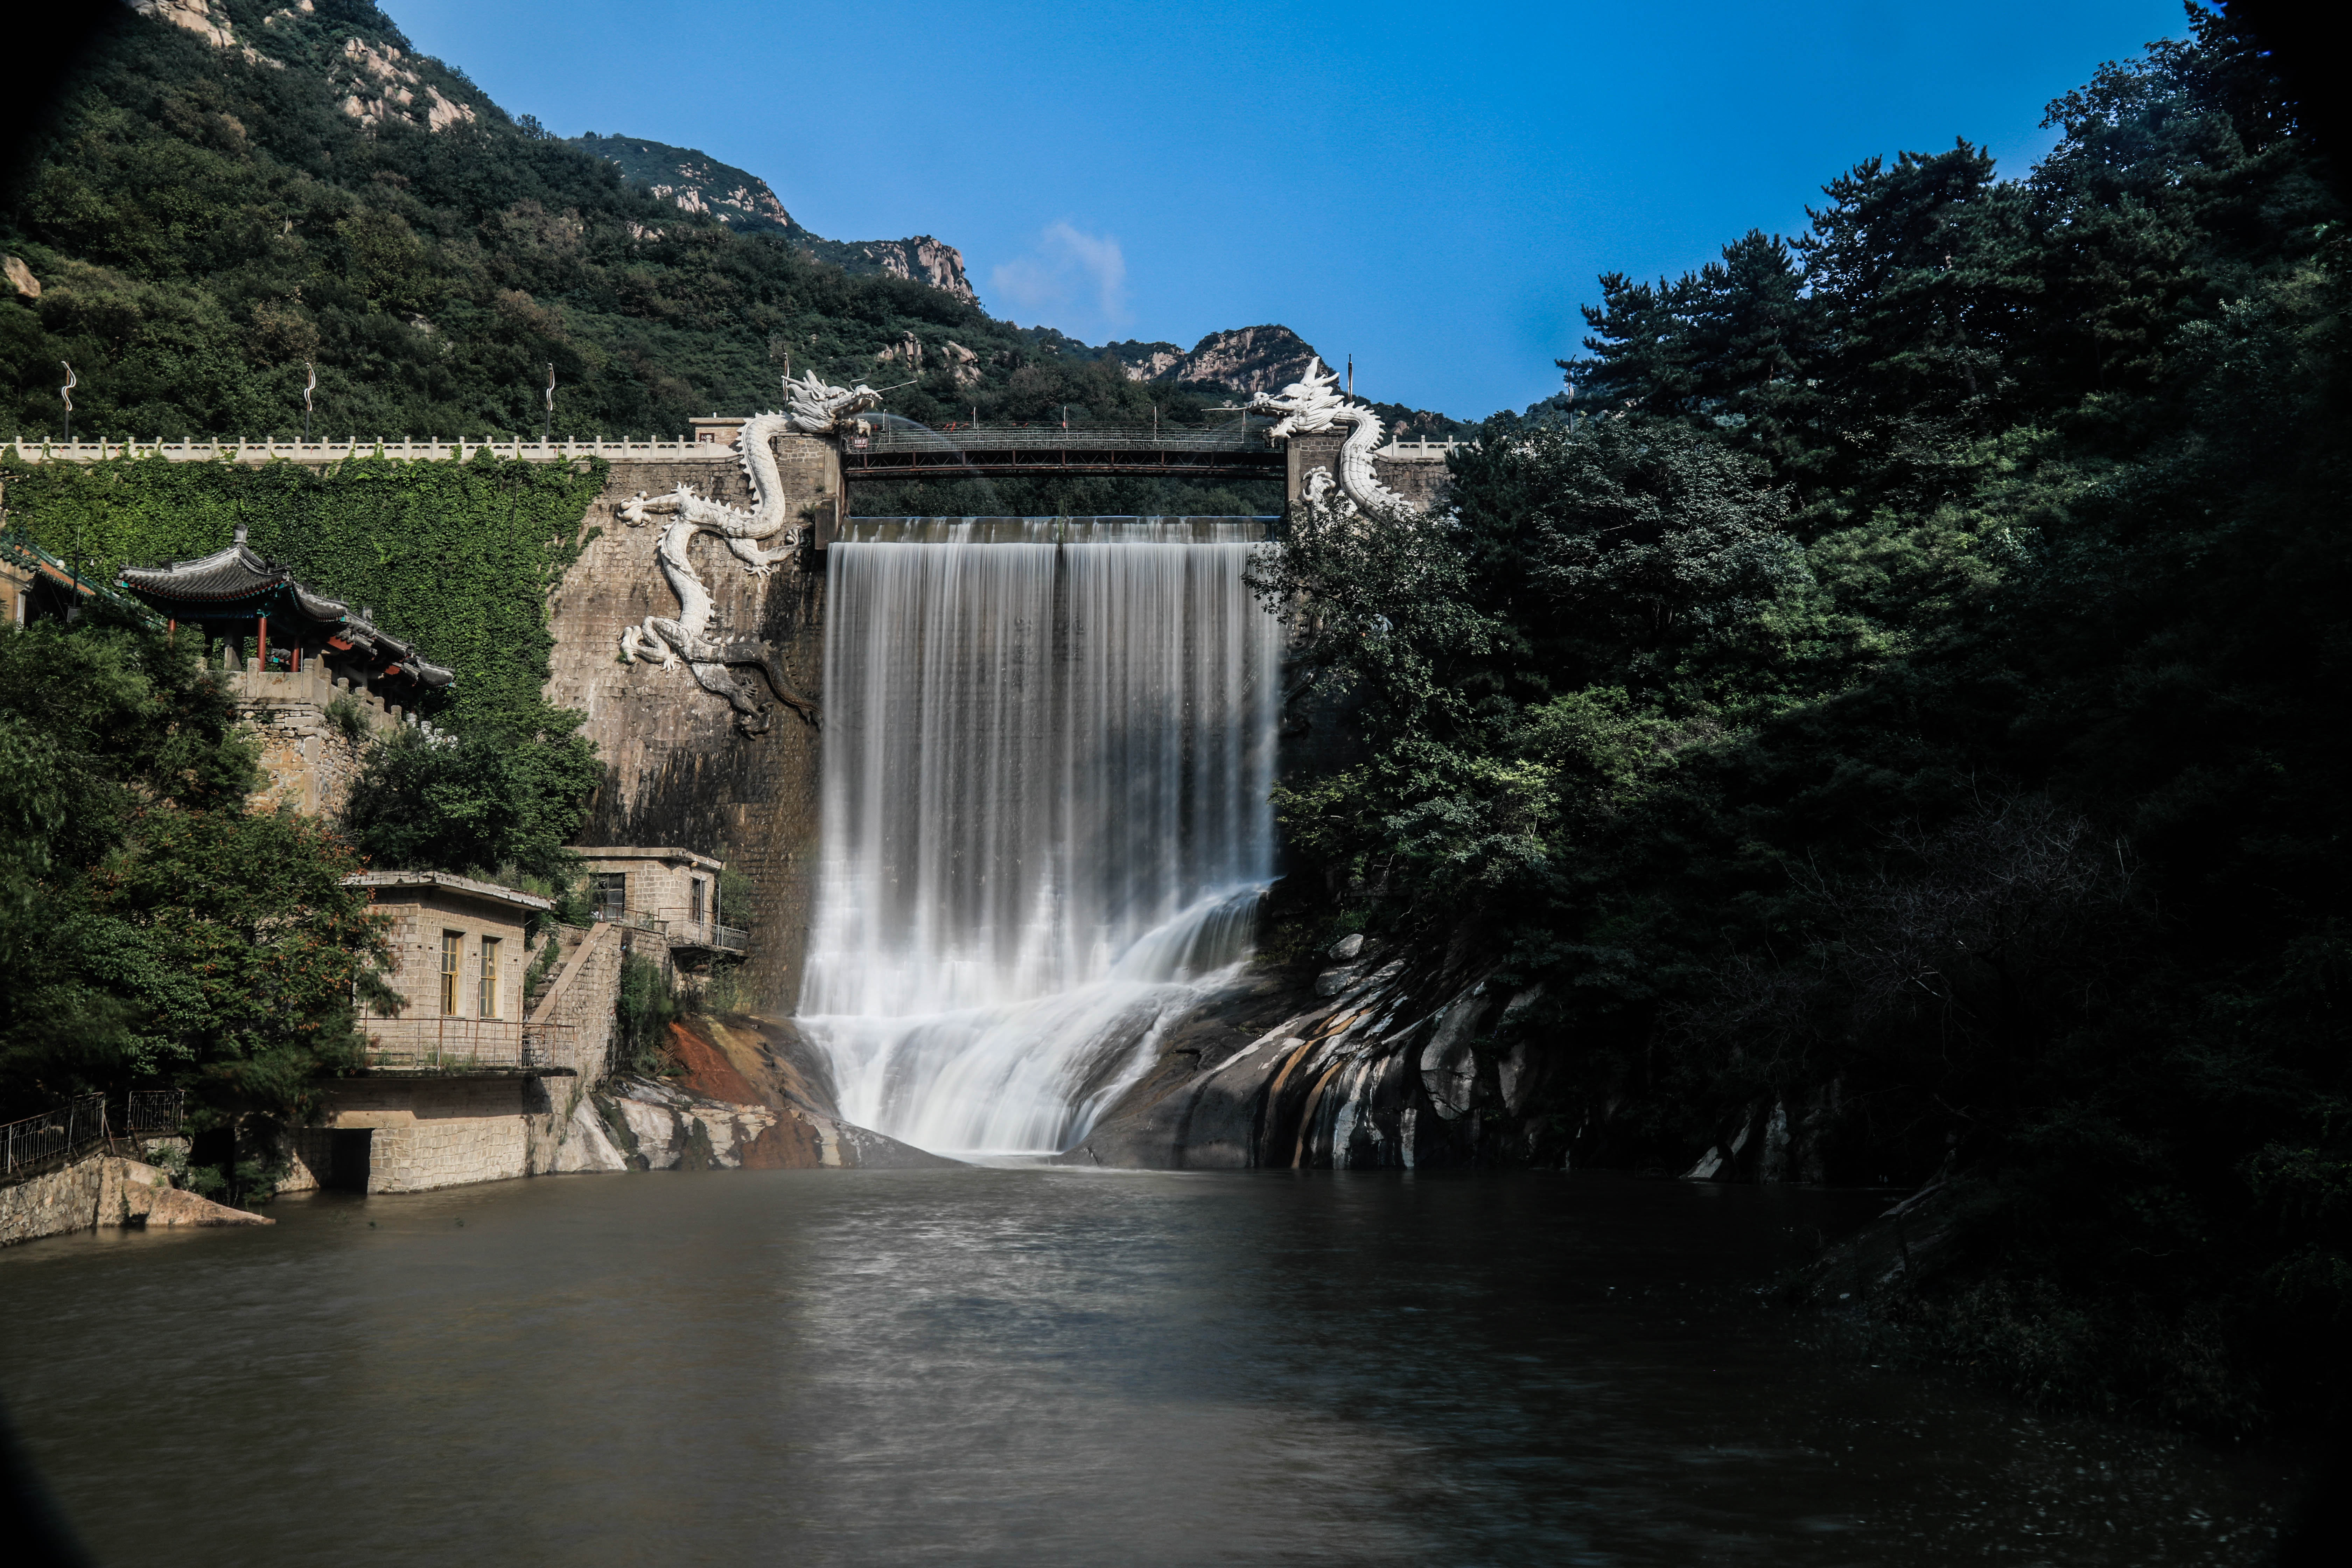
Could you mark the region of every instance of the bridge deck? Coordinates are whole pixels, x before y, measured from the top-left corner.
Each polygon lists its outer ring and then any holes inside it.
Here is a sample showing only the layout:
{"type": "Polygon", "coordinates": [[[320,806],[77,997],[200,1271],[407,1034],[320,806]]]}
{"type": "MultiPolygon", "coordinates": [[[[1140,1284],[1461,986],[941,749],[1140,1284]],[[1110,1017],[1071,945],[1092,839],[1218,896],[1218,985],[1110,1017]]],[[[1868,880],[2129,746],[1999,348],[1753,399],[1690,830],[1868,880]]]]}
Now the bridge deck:
{"type": "Polygon", "coordinates": [[[1286,472],[1286,454],[1266,439],[1273,420],[1250,416],[1202,428],[1066,428],[1058,425],[929,427],[893,419],[841,443],[845,479],[875,479],[1079,474],[1167,475],[1192,479],[1279,479],[1286,472]]]}

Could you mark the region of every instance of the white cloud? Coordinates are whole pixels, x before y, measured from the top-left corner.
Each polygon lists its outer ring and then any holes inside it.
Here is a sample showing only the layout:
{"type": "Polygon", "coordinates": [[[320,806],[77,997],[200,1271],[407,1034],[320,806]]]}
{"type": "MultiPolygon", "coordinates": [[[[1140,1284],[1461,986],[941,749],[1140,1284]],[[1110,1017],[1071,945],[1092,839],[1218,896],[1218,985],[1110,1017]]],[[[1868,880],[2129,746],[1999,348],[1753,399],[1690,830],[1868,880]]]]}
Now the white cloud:
{"type": "Polygon", "coordinates": [[[1116,237],[1090,235],[1065,219],[1046,226],[1029,253],[992,268],[990,281],[992,294],[1036,316],[1076,308],[1096,313],[1105,323],[1127,321],[1126,263],[1116,237]]]}

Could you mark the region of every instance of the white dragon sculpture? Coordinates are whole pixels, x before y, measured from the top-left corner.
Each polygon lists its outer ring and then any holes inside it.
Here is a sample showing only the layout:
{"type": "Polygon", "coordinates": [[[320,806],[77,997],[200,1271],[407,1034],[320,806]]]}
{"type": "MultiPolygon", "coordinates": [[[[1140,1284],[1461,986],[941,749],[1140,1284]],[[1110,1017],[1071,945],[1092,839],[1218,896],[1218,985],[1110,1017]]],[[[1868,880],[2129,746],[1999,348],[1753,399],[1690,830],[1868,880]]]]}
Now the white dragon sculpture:
{"type": "MultiPolygon", "coordinates": [[[[1326,370],[1318,357],[1312,357],[1302,379],[1274,395],[1259,395],[1247,405],[1250,412],[1281,416],[1267,435],[1272,440],[1326,431],[1339,424],[1351,426],[1339,455],[1339,489],[1343,492],[1339,507],[1344,515],[1418,513],[1424,509],[1381,484],[1370,460],[1383,435],[1383,423],[1370,405],[1351,400],[1338,390],[1339,374],[1326,370]]],[[[1307,478],[1307,500],[1323,506],[1333,487],[1330,471],[1318,468],[1307,478]]]]}
{"type": "Polygon", "coordinates": [[[619,508],[619,517],[633,527],[659,515],[672,519],[659,535],[656,552],[664,575],[681,604],[676,620],[654,616],[623,629],[619,641],[624,663],[642,659],[667,669],[683,660],[700,687],[729,700],[743,734],[763,734],[772,727],[772,713],[745,692],[728,667],[758,668],[777,697],[812,725],[817,721],[817,705],[791,687],[775,649],[757,638],[717,636],[712,597],[689,562],[688,546],[698,531],[718,535],[751,574],[763,576],[798,548],[800,530],[791,524],[771,439],[782,432],[833,437],[856,415],[878,406],[881,396],[864,384],[853,388],[831,387],[813,373],[787,384],[786,411],[756,416],[740,427],[734,450],[754,490],[755,505],[749,511],[698,495],[688,485],[659,496],[638,495],[619,508]],[[761,544],[782,534],[782,547],[768,552],[761,544]]]}

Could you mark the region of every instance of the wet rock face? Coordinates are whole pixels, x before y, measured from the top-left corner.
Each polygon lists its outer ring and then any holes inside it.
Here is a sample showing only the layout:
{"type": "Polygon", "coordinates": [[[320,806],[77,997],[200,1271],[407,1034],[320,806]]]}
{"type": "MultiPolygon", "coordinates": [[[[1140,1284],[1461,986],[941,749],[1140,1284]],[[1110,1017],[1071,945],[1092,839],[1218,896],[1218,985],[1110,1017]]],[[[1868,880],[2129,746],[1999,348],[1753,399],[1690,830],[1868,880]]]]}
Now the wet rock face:
{"type": "Polygon", "coordinates": [[[576,1129],[583,1170],[900,1168],[955,1163],[840,1120],[821,1059],[791,1025],[745,1016],[695,1016],[672,1025],[668,1051],[680,1071],[662,1079],[625,1073],[607,1081],[575,1115],[594,1124],[576,1129]]]}
{"type": "Polygon", "coordinates": [[[1211,1000],[1164,1037],[1160,1057],[1063,1162],[1132,1168],[1601,1166],[1712,1182],[1818,1182],[1844,1179],[1835,1152],[1850,1115],[1843,1087],[1836,1080],[1717,1110],[1690,1106],[1679,1127],[1658,1128],[1655,1113],[1579,1080],[1577,1052],[1543,1009],[1544,987],[1507,984],[1500,962],[1461,936],[1443,954],[1351,934],[1291,973],[1263,968],[1211,1000]]]}
{"type": "Polygon", "coordinates": [[[1171,1035],[1160,1065],[1128,1093],[1066,1162],[1155,1168],[1327,1167],[1371,1168],[1523,1162],[1528,1149],[1517,1110],[1538,1078],[1529,1056],[1496,1050],[1486,1033],[1506,1005],[1487,967],[1420,963],[1354,934],[1328,949],[1325,959],[1341,961],[1301,984],[1298,978],[1259,974],[1211,1003],[1171,1035]]]}

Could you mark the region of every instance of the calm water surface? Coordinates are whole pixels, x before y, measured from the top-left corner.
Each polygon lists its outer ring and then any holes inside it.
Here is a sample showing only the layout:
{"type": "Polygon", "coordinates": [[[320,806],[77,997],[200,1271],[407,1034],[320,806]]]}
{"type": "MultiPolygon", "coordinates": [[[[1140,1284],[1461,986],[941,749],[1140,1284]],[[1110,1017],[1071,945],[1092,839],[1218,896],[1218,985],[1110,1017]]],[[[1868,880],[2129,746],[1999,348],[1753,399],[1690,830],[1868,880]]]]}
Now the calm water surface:
{"type": "Polygon", "coordinates": [[[104,1563],[348,1563],[1619,1564],[2244,1563],[2259,1561],[2284,1482],[2277,1465],[2127,1430],[2026,1418],[2002,1404],[1807,1350],[1808,1318],[1763,1308],[1742,1286],[1797,1255],[1797,1236],[1856,1218],[1852,1195],[1535,1175],[1434,1177],[1374,1173],[1110,1174],[1053,1170],[675,1173],[541,1180],[416,1196],[281,1201],[270,1230],[68,1237],[0,1253],[0,1393],[68,1512],[104,1563]]]}

